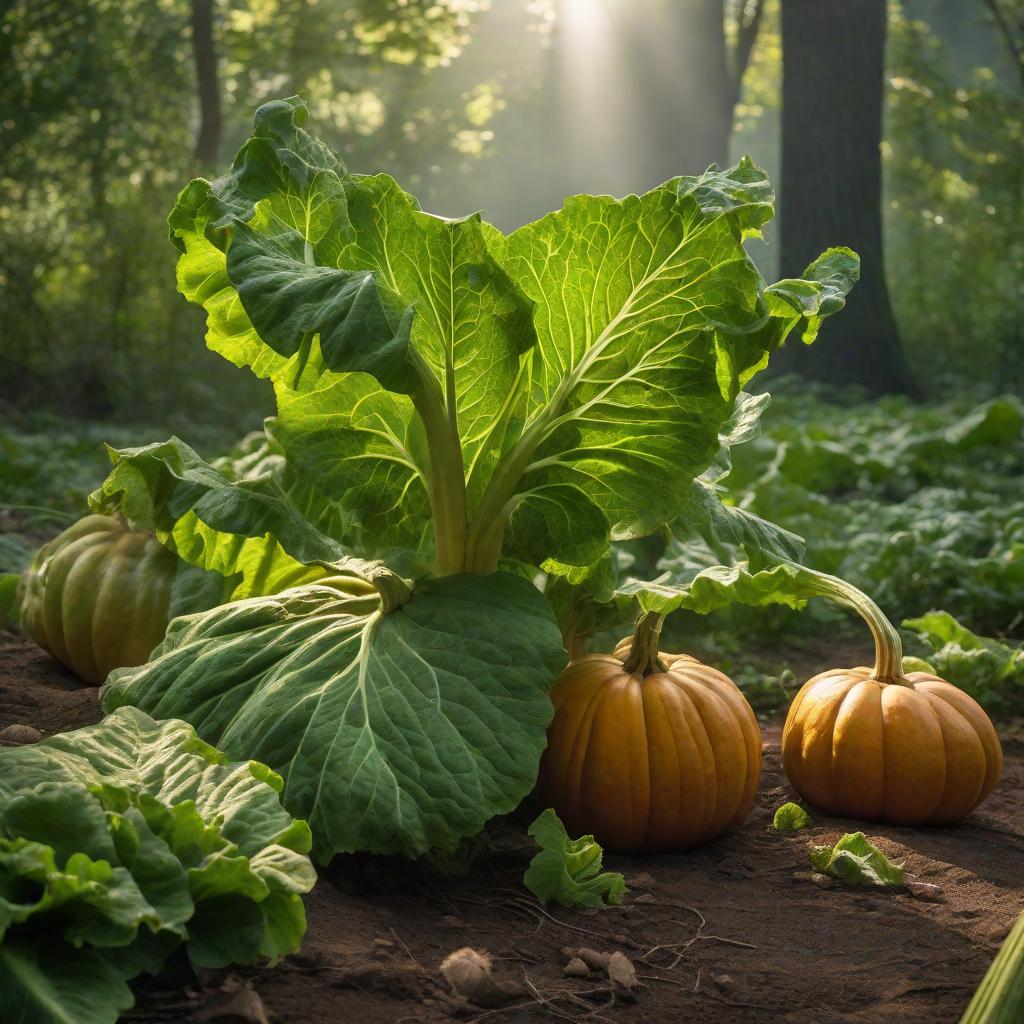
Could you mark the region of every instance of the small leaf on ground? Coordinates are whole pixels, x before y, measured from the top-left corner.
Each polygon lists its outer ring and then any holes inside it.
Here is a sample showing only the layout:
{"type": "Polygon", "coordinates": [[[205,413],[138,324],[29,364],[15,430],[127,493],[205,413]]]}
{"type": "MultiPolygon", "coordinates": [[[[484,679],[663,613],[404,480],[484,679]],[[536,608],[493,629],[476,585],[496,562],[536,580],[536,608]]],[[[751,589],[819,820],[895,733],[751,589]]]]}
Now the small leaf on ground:
{"type": "Polygon", "coordinates": [[[585,907],[592,908],[618,904],[627,891],[623,875],[615,872],[601,872],[603,850],[590,834],[575,840],[570,839],[555,810],[548,808],[530,826],[529,833],[542,848],[531,862],[524,876],[524,884],[543,904],[554,901],[571,908],[585,907]]]}
{"type": "Polygon", "coordinates": [[[839,879],[849,886],[872,885],[887,887],[898,887],[904,885],[904,871],[902,865],[894,865],[880,849],[870,842],[861,831],[844,835],[833,847],[823,846],[812,847],[810,855],[811,864],[819,872],[839,879]]]}
{"type": "Polygon", "coordinates": [[[773,820],[773,826],[776,830],[783,831],[798,830],[810,824],[810,818],[806,811],[796,803],[788,802],[779,807],[775,812],[773,820]]]}

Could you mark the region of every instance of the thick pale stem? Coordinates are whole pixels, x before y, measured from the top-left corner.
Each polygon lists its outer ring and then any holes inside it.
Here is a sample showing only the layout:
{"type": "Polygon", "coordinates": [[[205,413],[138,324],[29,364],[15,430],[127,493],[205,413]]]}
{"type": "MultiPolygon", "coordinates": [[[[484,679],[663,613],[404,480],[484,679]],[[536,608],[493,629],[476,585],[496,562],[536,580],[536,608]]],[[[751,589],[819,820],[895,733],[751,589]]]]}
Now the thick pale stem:
{"type": "Polygon", "coordinates": [[[518,500],[516,492],[537,448],[544,438],[558,406],[552,405],[544,416],[525,432],[518,442],[497,466],[486,488],[469,529],[466,556],[466,571],[485,573],[493,571],[497,564],[508,519],[518,500]]]}
{"type": "Polygon", "coordinates": [[[413,399],[417,411],[424,423],[429,448],[428,488],[433,519],[438,565],[444,575],[465,571],[468,524],[464,469],[460,439],[455,421],[445,410],[437,380],[423,361],[414,356],[414,361],[422,386],[413,399]]]}
{"type": "Polygon", "coordinates": [[[881,682],[909,685],[902,672],[902,643],[898,632],[874,601],[854,586],[836,577],[821,573],[812,573],[818,583],[816,590],[819,595],[833,599],[854,609],[864,620],[872,634],[875,645],[875,663],[873,676],[881,682]]]}
{"type": "Polygon", "coordinates": [[[660,657],[659,651],[660,635],[665,615],[652,612],[644,612],[637,621],[630,650],[623,662],[623,667],[629,673],[645,676],[654,672],[665,672],[667,667],[660,657]]]}
{"type": "Polygon", "coordinates": [[[485,520],[478,515],[470,529],[466,552],[466,571],[478,573],[488,573],[496,570],[503,546],[505,530],[511,512],[520,500],[519,496],[514,495],[497,514],[485,520]]]}

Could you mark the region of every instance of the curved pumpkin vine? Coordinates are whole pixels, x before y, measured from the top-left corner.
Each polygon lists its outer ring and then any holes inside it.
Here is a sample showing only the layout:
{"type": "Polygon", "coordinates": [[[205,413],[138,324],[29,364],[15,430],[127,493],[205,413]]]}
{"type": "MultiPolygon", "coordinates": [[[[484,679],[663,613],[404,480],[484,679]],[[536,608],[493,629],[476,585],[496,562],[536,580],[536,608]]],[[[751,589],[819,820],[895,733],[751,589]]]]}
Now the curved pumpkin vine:
{"type": "Polygon", "coordinates": [[[613,542],[651,535],[682,519],[753,553],[798,557],[799,538],[719,501],[714,483],[728,465],[728,446],[754,434],[764,402],[741,391],[794,329],[810,343],[823,318],[841,309],[859,270],[856,254],[830,248],[799,277],[767,286],[743,247],[773,215],[774,195],[765,174],[747,158],[730,168],[672,180],[638,197],[572,196],[558,210],[505,236],[477,214],[454,220],[430,215],[388,175],[351,175],[337,155],[304,128],[306,108],[295,97],[266,104],[225,178],[190,182],[168,218],[182,293],[206,309],[208,347],[274,385],[278,414],[266,424],[286,471],[231,481],[179,440],[111,453],[115,467],[91,504],[150,528],[186,561],[230,578],[237,601],[175,623],[147,666],[113,673],[103,696],[107,709],[134,703],[155,715],[183,717],[232,756],[257,757],[285,775],[285,806],[312,821],[321,860],[338,851],[419,852],[449,846],[517,803],[533,786],[552,711],[547,691],[566,661],[561,629],[570,608],[637,598],[608,571],[613,542]],[[317,582],[276,592],[304,569],[360,581],[378,597],[317,582]]]}

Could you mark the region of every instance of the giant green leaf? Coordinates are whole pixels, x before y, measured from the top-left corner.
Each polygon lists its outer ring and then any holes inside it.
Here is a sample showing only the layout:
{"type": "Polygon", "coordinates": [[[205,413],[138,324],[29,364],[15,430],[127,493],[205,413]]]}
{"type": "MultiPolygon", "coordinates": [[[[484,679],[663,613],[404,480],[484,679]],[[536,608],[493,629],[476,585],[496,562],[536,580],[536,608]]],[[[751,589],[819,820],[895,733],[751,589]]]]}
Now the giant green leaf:
{"type": "Polygon", "coordinates": [[[284,804],[311,821],[321,861],[336,852],[360,850],[415,856],[432,847],[450,848],[459,837],[477,832],[492,815],[513,809],[533,785],[552,709],[546,691],[566,658],[559,633],[542,595],[528,582],[505,572],[482,576],[457,576],[419,583],[409,601],[388,613],[366,613],[362,602],[313,584],[265,598],[253,598],[174,622],[148,665],[113,673],[102,697],[107,710],[133,703],[159,717],[186,717],[203,737],[232,755],[258,758],[285,775],[284,804]]]}
{"type": "Polygon", "coordinates": [[[382,389],[370,376],[359,374],[327,374],[311,387],[296,390],[282,384],[277,391],[279,416],[274,419],[273,432],[287,453],[299,481],[315,480],[319,491],[340,496],[357,534],[360,551],[370,553],[401,545],[429,557],[433,544],[427,479],[429,458],[422,422],[414,415],[411,399],[382,389]]]}
{"type": "Polygon", "coordinates": [[[228,274],[227,256],[234,221],[252,218],[257,203],[268,195],[274,197],[264,213],[276,223],[276,231],[300,230],[304,241],[319,241],[329,228],[343,229],[347,221],[341,178],[346,172],[340,160],[316,139],[300,127],[306,116],[305,107],[295,98],[266,104],[257,111],[252,135],[239,151],[229,174],[213,183],[197,178],[182,191],[168,219],[171,238],[182,252],[178,265],[178,287],[187,298],[203,306],[207,313],[207,344],[239,366],[247,366],[260,377],[272,377],[282,372],[290,360],[304,366],[306,356],[285,345],[274,347],[256,331],[228,274]]]}
{"type": "Polygon", "coordinates": [[[591,549],[580,565],[595,560],[608,536],[622,538],[650,533],[674,515],[691,480],[710,460],[733,397],[719,390],[714,324],[720,321],[756,321],[757,277],[726,214],[704,218],[693,201],[664,186],[638,198],[571,197],[561,210],[492,243],[519,288],[534,302],[538,344],[531,376],[531,420],[541,439],[524,471],[520,502],[510,515],[510,553],[541,562],[560,546],[536,531],[537,519],[550,522],[560,543],[587,530],[591,549]],[[576,507],[600,509],[605,524],[588,513],[578,521],[576,507]],[[550,505],[535,519],[530,511],[540,503],[550,505]],[[524,517],[530,527],[516,529],[524,517]]]}
{"type": "Polygon", "coordinates": [[[808,300],[801,306],[770,295],[740,243],[764,221],[770,189],[763,173],[746,162],[727,172],[713,170],[701,179],[678,179],[637,198],[571,197],[560,210],[491,243],[517,284],[533,302],[539,343],[533,359],[529,416],[520,447],[526,455],[518,494],[499,493],[512,509],[505,552],[537,562],[545,546],[595,558],[606,537],[629,538],[652,532],[679,513],[693,478],[712,461],[738,389],[797,325],[839,308],[832,296],[855,279],[824,256],[820,272],[829,282],[807,281],[808,300]],[[547,521],[549,536],[538,530],[538,521],[547,521]],[[603,531],[595,511],[608,521],[603,531]]]}

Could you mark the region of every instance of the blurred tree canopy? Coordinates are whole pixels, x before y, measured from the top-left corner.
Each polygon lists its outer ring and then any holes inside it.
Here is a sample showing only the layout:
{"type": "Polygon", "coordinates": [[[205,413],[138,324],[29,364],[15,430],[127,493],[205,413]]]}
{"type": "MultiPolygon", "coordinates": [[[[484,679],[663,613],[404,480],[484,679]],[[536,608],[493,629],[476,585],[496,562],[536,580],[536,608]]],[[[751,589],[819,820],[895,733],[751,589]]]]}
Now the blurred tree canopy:
{"type": "MultiPolygon", "coordinates": [[[[1,397],[8,409],[46,408],[139,419],[182,408],[217,418],[227,410],[259,406],[256,381],[241,381],[201,346],[202,318],[174,292],[174,251],[166,242],[165,218],[177,192],[194,174],[219,174],[249,131],[253,110],[268,98],[304,92],[318,126],[358,169],[390,169],[429,202],[478,161],[491,137],[486,125],[501,104],[495,85],[495,70],[476,62],[469,77],[445,75],[469,40],[480,5],[470,0],[230,0],[211,5],[205,0],[14,0],[0,21],[0,353],[4,368],[1,397]],[[204,64],[212,53],[214,95],[203,95],[204,64]],[[207,27],[206,54],[193,30],[207,27]]],[[[538,17],[524,10],[524,33],[538,17]]]]}
{"type": "Polygon", "coordinates": [[[908,357],[933,391],[952,390],[963,380],[1020,389],[1024,381],[1024,1],[988,0],[975,4],[905,3],[890,30],[888,116],[883,154],[887,175],[887,274],[908,357]],[[986,30],[993,49],[958,55],[954,41],[961,32],[977,46],[979,29],[986,30]],[[988,55],[990,63],[972,63],[988,55]]]}
{"type": "MultiPolygon", "coordinates": [[[[748,151],[778,179],[781,77],[780,0],[644,0],[180,0],[12,0],[0,15],[0,398],[6,411],[55,410],[62,413],[140,420],[178,411],[219,422],[270,410],[257,382],[234,374],[202,346],[202,317],[174,291],[174,254],[163,223],[177,191],[195,174],[220,174],[249,127],[253,110],[267,98],[303,92],[318,126],[356,170],[392,172],[432,210],[454,216],[481,207],[503,228],[558,205],[568,190],[643,189],[662,176],[722,157],[720,141],[694,146],[699,121],[714,141],[732,126],[731,153],[748,151]],[[698,75],[672,42],[690,34],[708,58],[698,75]],[[615,179],[611,187],[597,178],[601,167],[615,179]]],[[[1021,383],[1024,254],[1024,0],[904,0],[889,5],[883,206],[886,276],[911,370],[931,394],[966,385],[982,389],[1021,383]]],[[[766,265],[777,261],[777,244],[754,253],[766,265]]],[[[808,133],[808,161],[815,161],[813,131],[808,133]]]]}

